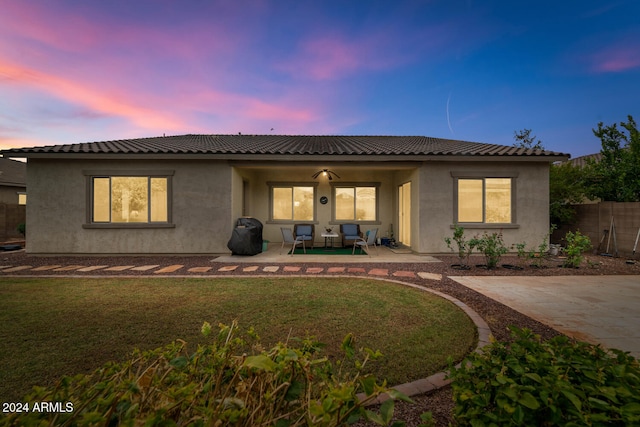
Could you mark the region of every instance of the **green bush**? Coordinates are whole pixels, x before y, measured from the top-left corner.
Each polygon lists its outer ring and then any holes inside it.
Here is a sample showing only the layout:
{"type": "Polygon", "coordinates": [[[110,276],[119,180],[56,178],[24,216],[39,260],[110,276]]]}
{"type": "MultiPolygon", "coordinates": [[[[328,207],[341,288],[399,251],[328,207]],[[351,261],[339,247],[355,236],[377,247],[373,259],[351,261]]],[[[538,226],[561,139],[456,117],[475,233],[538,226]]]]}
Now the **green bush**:
{"type": "Polygon", "coordinates": [[[563,267],[578,268],[583,260],[583,253],[591,248],[591,242],[589,238],[578,231],[574,232],[568,232],[565,236],[566,246],[565,251],[566,259],[563,264],[563,267]]]}
{"type": "Polygon", "coordinates": [[[444,240],[450,250],[455,252],[457,251],[458,256],[460,260],[460,267],[468,267],[468,263],[469,257],[474,248],[472,241],[467,241],[464,235],[464,228],[456,224],[454,228],[454,233],[452,238],[449,237],[445,237],[444,240]],[[455,241],[455,247],[453,246],[455,241]]]}
{"type": "Polygon", "coordinates": [[[526,242],[518,243],[512,246],[517,249],[517,256],[525,263],[529,260],[531,260],[531,266],[539,268],[543,268],[549,256],[549,251],[550,247],[549,242],[551,236],[553,232],[557,227],[556,225],[552,224],[548,233],[543,238],[540,244],[535,248],[526,249],[526,242]]]}
{"type": "Polygon", "coordinates": [[[24,236],[26,236],[26,224],[24,223],[20,223],[17,227],[17,231],[23,235],[24,236]]]}
{"type": "MultiPolygon", "coordinates": [[[[281,343],[267,350],[261,347],[259,339],[251,329],[240,337],[236,322],[229,326],[221,325],[211,344],[198,346],[196,352],[188,353],[185,341],[177,341],[163,348],[144,352],[136,351],[133,359],[122,363],[110,363],[90,374],[63,378],[54,389],[37,388],[22,401],[33,405],[39,402],[61,402],[57,413],[35,412],[12,414],[0,421],[0,425],[72,425],[76,426],[117,425],[172,426],[178,425],[213,426],[293,426],[306,425],[337,426],[363,419],[382,425],[391,425],[395,398],[410,401],[407,397],[378,383],[373,375],[345,374],[341,368],[353,363],[359,370],[381,354],[367,349],[356,350],[353,337],[349,334],[342,343],[343,359],[334,363],[319,354],[322,345],[312,339],[296,340],[297,346],[281,343]],[[365,406],[385,391],[392,397],[380,406],[379,412],[368,411],[365,406]],[[364,393],[365,399],[359,399],[357,393],[364,393]]],[[[206,322],[201,329],[205,336],[213,335],[211,326],[206,322]]]]}
{"type": "Polygon", "coordinates": [[[485,232],[481,237],[475,237],[470,241],[470,245],[474,247],[484,255],[487,268],[492,269],[496,268],[502,256],[508,252],[508,250],[504,243],[501,232],[489,234],[485,232]]]}
{"type": "Polygon", "coordinates": [[[640,363],[627,353],[617,350],[606,350],[601,347],[581,342],[573,342],[562,335],[543,343],[539,336],[526,329],[512,328],[513,343],[494,342],[479,353],[472,354],[458,368],[452,367],[450,375],[455,403],[454,416],[459,426],[503,426],[510,425],[545,426],[595,426],[599,425],[618,426],[640,425],[640,363]]]}

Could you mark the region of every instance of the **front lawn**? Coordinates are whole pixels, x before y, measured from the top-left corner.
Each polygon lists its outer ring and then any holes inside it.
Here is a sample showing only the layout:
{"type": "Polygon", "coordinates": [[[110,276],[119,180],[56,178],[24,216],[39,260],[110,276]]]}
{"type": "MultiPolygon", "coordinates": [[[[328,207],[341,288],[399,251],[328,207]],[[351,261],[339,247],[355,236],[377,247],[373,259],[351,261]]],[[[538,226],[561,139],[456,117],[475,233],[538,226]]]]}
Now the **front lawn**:
{"type": "Polygon", "coordinates": [[[50,385],[62,375],[90,372],[111,360],[120,361],[126,359],[134,348],[154,349],[179,338],[187,341],[195,349],[196,343],[201,342],[200,327],[205,320],[214,325],[238,320],[241,327],[254,326],[265,345],[295,337],[314,336],[327,345],[326,352],[329,356],[339,354],[340,343],[347,333],[352,332],[360,345],[380,350],[386,357],[374,367],[378,378],[388,378],[390,385],[424,377],[443,369],[449,356],[460,361],[476,344],[476,330],[470,319],[450,302],[431,294],[388,282],[353,278],[225,278],[203,279],[159,278],[102,278],[98,279],[70,278],[0,278],[0,367],[0,394],[5,402],[20,399],[33,385],[50,385]]]}

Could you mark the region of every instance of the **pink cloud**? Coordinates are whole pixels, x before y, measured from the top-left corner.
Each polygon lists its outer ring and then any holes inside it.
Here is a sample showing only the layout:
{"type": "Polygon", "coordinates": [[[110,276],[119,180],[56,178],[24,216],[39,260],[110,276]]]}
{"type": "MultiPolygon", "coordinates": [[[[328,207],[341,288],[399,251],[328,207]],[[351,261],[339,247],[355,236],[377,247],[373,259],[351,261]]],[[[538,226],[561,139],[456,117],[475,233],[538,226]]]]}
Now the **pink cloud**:
{"type": "MultiPolygon", "coordinates": [[[[300,42],[291,57],[279,62],[274,68],[285,72],[297,79],[309,79],[318,81],[333,80],[354,75],[360,72],[395,69],[425,58],[437,59],[449,55],[449,51],[443,48],[459,38],[458,24],[454,22],[444,22],[424,28],[408,28],[391,25],[380,28],[365,28],[356,34],[350,34],[346,31],[337,30],[330,33],[317,32],[312,36],[300,42]]],[[[463,43],[472,43],[465,40],[459,40],[463,43]]]]}
{"type": "Polygon", "coordinates": [[[634,69],[640,68],[640,44],[634,43],[629,44],[610,46],[590,56],[589,59],[592,71],[599,73],[610,73],[623,72],[634,69]]]}
{"type": "Polygon", "coordinates": [[[298,50],[293,58],[285,60],[274,68],[287,72],[297,79],[330,80],[352,75],[361,70],[369,70],[386,69],[400,64],[406,61],[401,52],[390,52],[388,39],[380,34],[370,34],[366,37],[348,38],[342,35],[336,34],[324,35],[301,42],[298,50]]]}
{"type": "Polygon", "coordinates": [[[109,116],[126,117],[140,127],[154,129],[174,129],[183,126],[181,122],[158,111],[130,104],[126,98],[112,94],[102,93],[99,88],[86,86],[76,82],[50,74],[7,63],[0,62],[0,74],[4,75],[6,80],[15,85],[21,85],[47,93],[65,101],[70,102],[109,116]]]}

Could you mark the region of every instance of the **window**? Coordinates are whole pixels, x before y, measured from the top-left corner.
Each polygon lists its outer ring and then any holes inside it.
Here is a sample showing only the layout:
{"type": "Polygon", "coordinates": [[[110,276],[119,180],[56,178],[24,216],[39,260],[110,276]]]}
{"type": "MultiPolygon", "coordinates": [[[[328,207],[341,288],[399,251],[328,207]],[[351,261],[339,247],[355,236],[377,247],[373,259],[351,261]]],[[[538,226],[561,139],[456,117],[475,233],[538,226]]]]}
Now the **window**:
{"type": "Polygon", "coordinates": [[[27,194],[24,192],[18,192],[18,204],[21,205],[26,205],[27,201],[27,194]]]}
{"type": "Polygon", "coordinates": [[[512,223],[512,206],[513,202],[512,197],[512,177],[507,177],[503,178],[457,178],[457,222],[464,223],[512,223]]]}
{"type": "Polygon", "coordinates": [[[276,184],[269,184],[271,188],[271,220],[280,221],[313,221],[315,216],[315,208],[314,204],[315,194],[315,186],[276,184]]]}
{"type": "Polygon", "coordinates": [[[337,221],[377,221],[377,185],[363,185],[361,186],[334,186],[334,219],[337,221]]]}
{"type": "Polygon", "coordinates": [[[94,173],[89,173],[88,182],[88,191],[89,195],[87,220],[88,224],[98,226],[102,225],[119,226],[167,226],[171,221],[170,197],[171,193],[171,172],[164,172],[163,174],[142,176],[130,173],[123,175],[94,173]],[[165,174],[170,176],[161,176],[165,174]]]}

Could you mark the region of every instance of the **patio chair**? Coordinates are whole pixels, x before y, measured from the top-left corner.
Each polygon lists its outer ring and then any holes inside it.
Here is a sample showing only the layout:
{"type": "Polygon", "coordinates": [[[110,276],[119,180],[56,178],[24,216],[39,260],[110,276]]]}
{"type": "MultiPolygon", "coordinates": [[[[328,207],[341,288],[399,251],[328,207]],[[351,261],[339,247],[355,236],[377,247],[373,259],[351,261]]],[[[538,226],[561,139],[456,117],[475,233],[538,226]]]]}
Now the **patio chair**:
{"type": "Polygon", "coordinates": [[[315,232],[315,228],[313,224],[295,224],[293,232],[296,240],[301,240],[305,241],[308,246],[310,244],[311,249],[313,249],[314,245],[315,232]]]}
{"type": "Polygon", "coordinates": [[[376,249],[376,254],[378,254],[378,248],[376,244],[376,239],[378,228],[367,231],[367,239],[360,238],[354,242],[352,254],[355,254],[356,247],[359,247],[362,252],[363,248],[371,258],[371,254],[368,246],[374,246],[376,249]]]}
{"type": "Polygon", "coordinates": [[[298,245],[302,245],[304,254],[306,254],[305,244],[304,240],[294,238],[294,236],[291,229],[282,227],[281,230],[283,240],[280,252],[281,255],[283,249],[287,243],[287,245],[291,244],[291,256],[293,256],[295,249],[298,245]]]}
{"type": "Polygon", "coordinates": [[[356,243],[354,242],[363,237],[359,224],[340,224],[340,232],[342,235],[342,243],[343,247],[349,247],[356,243]]]}

